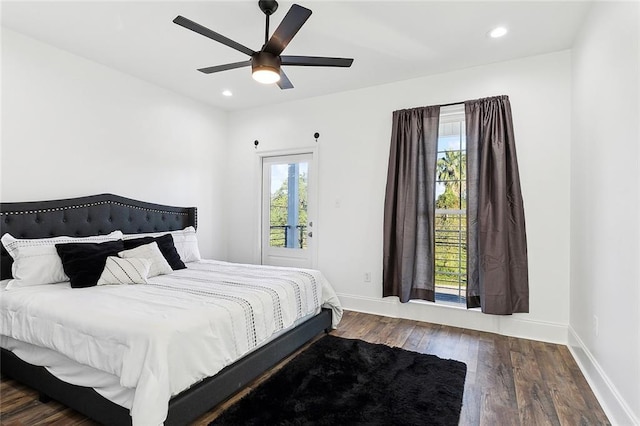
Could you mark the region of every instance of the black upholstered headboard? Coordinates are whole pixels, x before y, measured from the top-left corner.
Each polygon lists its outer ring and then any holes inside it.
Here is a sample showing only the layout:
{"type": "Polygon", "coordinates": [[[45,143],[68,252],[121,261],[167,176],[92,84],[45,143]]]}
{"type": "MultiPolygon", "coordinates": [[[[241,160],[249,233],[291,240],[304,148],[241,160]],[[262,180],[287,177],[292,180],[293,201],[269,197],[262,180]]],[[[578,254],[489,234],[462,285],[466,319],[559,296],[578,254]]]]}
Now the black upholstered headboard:
{"type": "MultiPolygon", "coordinates": [[[[106,234],[119,229],[124,233],[136,233],[180,230],[188,226],[197,226],[197,209],[193,207],[175,207],[139,201],[111,194],[100,194],[86,197],[56,200],[31,202],[0,203],[0,236],[8,233],[17,238],[45,238],[57,236],[85,236],[106,234]]],[[[11,269],[12,259],[2,246],[1,253],[0,275],[2,279],[11,278],[11,269]]]]}

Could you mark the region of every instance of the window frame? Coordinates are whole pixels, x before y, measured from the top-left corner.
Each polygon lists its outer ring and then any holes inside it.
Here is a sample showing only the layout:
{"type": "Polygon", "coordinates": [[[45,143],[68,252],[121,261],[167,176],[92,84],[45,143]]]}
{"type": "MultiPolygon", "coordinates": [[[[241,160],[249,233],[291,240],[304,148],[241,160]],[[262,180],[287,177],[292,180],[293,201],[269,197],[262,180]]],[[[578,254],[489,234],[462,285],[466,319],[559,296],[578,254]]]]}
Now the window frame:
{"type": "MultiPolygon", "coordinates": [[[[436,150],[437,159],[446,151],[460,152],[464,157],[464,172],[460,173],[459,183],[461,192],[460,196],[459,209],[443,208],[436,208],[438,199],[444,192],[438,193],[438,185],[444,182],[438,178],[438,170],[436,166],[435,183],[436,187],[434,205],[435,217],[433,228],[435,236],[434,259],[434,280],[435,302],[457,306],[466,305],[467,267],[467,230],[468,222],[466,206],[463,202],[462,187],[466,193],[466,152],[467,154],[465,110],[464,103],[441,108],[438,132],[438,144],[436,150]],[[457,272],[451,272],[440,269],[438,264],[440,260],[440,268],[444,268],[448,258],[438,258],[438,233],[449,232],[457,232],[447,229],[438,229],[439,217],[453,215],[460,216],[462,220],[455,220],[458,222],[457,237],[458,256],[457,263],[457,272]],[[458,150],[440,150],[442,126],[453,123],[460,123],[458,150]],[[456,281],[439,281],[438,277],[449,275],[457,277],[456,281]],[[457,283],[457,289],[451,289],[455,286],[438,285],[444,283],[457,283]],[[445,289],[451,290],[448,292],[442,291],[445,289]],[[457,294],[451,294],[452,290],[457,294]]],[[[440,255],[442,252],[443,241],[441,238],[440,255]]],[[[447,245],[452,241],[446,241],[447,245]]]]}

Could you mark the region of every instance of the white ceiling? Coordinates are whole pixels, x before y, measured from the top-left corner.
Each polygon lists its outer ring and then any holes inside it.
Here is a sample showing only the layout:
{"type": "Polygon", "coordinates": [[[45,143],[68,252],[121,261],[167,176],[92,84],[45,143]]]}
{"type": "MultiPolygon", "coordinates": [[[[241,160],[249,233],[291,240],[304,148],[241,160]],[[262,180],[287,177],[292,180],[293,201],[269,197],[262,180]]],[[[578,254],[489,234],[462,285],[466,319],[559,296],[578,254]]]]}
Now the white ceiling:
{"type": "MultiPolygon", "coordinates": [[[[35,2],[2,0],[1,23],[5,27],[89,59],[225,110],[248,108],[354,89],[570,48],[591,3],[580,1],[471,1],[297,1],[314,13],[285,50],[283,54],[355,58],[352,68],[284,67],[295,88],[281,91],[276,85],[264,86],[252,80],[249,67],[208,75],[198,72],[197,68],[246,60],[248,56],[172,23],[174,17],[182,15],[255,50],[263,44],[265,19],[255,1],[147,1],[71,2],[53,1],[35,2]],[[499,24],[509,28],[508,35],[500,39],[490,39],[487,32],[499,24]],[[226,88],[235,94],[228,99],[220,94],[226,88]]],[[[271,19],[271,32],[275,29],[292,3],[283,1],[271,19]]]]}

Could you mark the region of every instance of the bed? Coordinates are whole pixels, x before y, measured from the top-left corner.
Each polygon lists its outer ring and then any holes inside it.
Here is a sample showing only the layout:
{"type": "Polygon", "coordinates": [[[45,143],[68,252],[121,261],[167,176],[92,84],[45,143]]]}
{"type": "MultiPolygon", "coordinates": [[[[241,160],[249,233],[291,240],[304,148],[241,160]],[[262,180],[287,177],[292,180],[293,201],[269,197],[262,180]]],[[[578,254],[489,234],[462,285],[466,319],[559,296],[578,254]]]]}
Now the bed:
{"type": "MultiPolygon", "coordinates": [[[[147,286],[103,286],[72,290],[66,283],[12,290],[0,293],[4,323],[24,324],[31,315],[18,316],[20,302],[30,306],[49,301],[62,313],[63,318],[52,317],[51,323],[63,322],[73,309],[65,307],[65,303],[87,310],[82,318],[102,329],[97,336],[79,340],[70,332],[56,328],[49,334],[55,337],[49,348],[41,349],[37,343],[21,341],[23,330],[3,328],[0,338],[1,353],[0,366],[2,373],[38,390],[42,400],[54,399],[103,424],[186,424],[217,405],[316,336],[336,325],[341,315],[341,309],[333,291],[318,271],[240,265],[204,260],[185,263],[188,268],[150,279],[147,286]],[[115,377],[125,384],[122,400],[129,398],[134,406],[128,408],[101,387],[83,383],[79,386],[60,379],[63,375],[46,363],[24,360],[34,345],[37,350],[56,352],[55,339],[69,341],[79,349],[71,353],[51,354],[62,358],[71,357],[78,368],[87,367],[111,380],[115,377]],[[246,305],[251,300],[252,307],[243,311],[273,319],[254,319],[251,327],[240,327],[229,313],[231,325],[218,320],[221,312],[229,310],[229,306],[246,305]],[[101,321],[98,315],[119,303],[118,296],[127,307],[120,321],[101,321]],[[213,352],[212,341],[234,334],[233,343],[224,342],[223,356],[213,352]],[[208,288],[211,274],[217,274],[212,282],[224,284],[233,293],[221,295],[208,288]],[[122,363],[131,353],[143,355],[142,364],[131,367],[122,363]],[[130,328],[133,335],[142,333],[143,339],[122,338],[113,330],[130,328]],[[169,367],[166,375],[144,373],[152,368],[162,366],[164,361],[169,367]],[[157,289],[159,299],[148,306],[139,303],[157,289]],[[251,293],[243,299],[232,291],[247,292],[245,286],[258,288],[259,296],[251,293]],[[102,348],[111,355],[100,361],[89,359],[102,348]],[[300,280],[313,282],[312,290],[304,290],[300,280]],[[118,350],[134,340],[139,348],[118,350]],[[132,386],[130,377],[150,377],[136,382],[138,387],[132,386]],[[154,322],[143,322],[148,312],[155,317],[154,322]],[[277,292],[284,301],[271,303],[277,292]],[[154,418],[153,407],[161,417],[154,418]],[[101,301],[90,307],[96,297],[101,301]],[[232,358],[233,354],[242,354],[239,359],[232,358]],[[166,314],[157,310],[166,306],[166,314]],[[161,348],[153,353],[149,347],[161,348]],[[127,320],[136,327],[127,327],[127,320]],[[240,285],[240,277],[247,282],[240,285]]],[[[0,235],[7,233],[19,239],[37,239],[64,236],[77,237],[104,236],[119,230],[125,234],[171,233],[179,238],[181,230],[197,227],[197,210],[143,202],[109,194],[102,194],[82,198],[24,203],[2,203],[0,207],[0,235]]],[[[3,280],[11,278],[12,258],[2,246],[1,271],[3,280]]],[[[91,373],[82,377],[90,381],[91,373]]]]}

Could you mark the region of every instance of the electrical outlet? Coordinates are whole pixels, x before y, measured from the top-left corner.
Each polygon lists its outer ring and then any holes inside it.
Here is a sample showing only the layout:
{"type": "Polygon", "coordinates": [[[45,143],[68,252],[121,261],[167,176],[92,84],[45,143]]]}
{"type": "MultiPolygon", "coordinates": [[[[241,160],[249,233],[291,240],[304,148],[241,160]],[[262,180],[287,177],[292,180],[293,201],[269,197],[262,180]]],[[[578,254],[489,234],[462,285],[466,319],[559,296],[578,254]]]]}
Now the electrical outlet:
{"type": "Polygon", "coordinates": [[[365,272],[364,275],[364,282],[371,282],[371,273],[369,272],[365,272]]]}
{"type": "Polygon", "coordinates": [[[595,314],[593,317],[593,331],[595,336],[598,337],[599,335],[599,320],[597,316],[595,314]]]}

